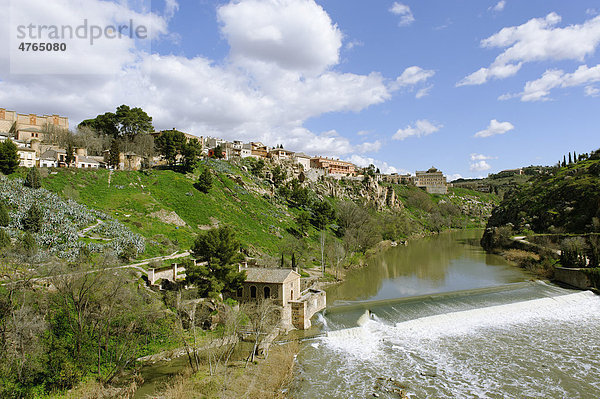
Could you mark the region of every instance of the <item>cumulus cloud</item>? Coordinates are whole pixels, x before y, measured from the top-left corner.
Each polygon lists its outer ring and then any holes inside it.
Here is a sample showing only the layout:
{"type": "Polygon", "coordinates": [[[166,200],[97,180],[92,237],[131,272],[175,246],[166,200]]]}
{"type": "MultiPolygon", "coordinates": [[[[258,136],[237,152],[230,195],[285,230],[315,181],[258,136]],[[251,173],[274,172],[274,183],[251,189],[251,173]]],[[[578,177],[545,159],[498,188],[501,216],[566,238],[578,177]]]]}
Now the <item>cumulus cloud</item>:
{"type": "MultiPolygon", "coordinates": [[[[305,120],[330,112],[349,111],[358,112],[368,107],[389,100],[392,91],[379,73],[374,72],[366,75],[334,72],[330,67],[339,62],[342,34],[323,9],[312,0],[243,0],[229,2],[217,9],[221,32],[230,45],[230,53],[224,62],[199,56],[192,57],[152,54],[132,40],[94,47],[94,56],[84,57],[85,53],[73,51],[68,59],[56,64],[60,68],[74,67],[79,75],[66,73],[49,78],[44,75],[19,76],[0,68],[0,103],[23,112],[60,113],[70,117],[72,126],[82,120],[114,109],[121,104],[140,106],[152,116],[156,129],[175,128],[197,135],[214,135],[228,139],[259,140],[269,143],[282,143],[296,151],[333,156],[349,154],[357,150],[348,140],[335,132],[313,132],[303,127],[305,120]],[[96,63],[106,69],[105,75],[91,75],[96,63]]],[[[108,21],[116,14],[120,18],[134,14],[156,28],[155,35],[169,36],[167,16],[177,11],[177,1],[167,1],[164,16],[135,13],[121,5],[98,0],[56,0],[41,8],[38,0],[24,0],[10,4],[23,16],[35,10],[48,15],[44,23],[61,23],[64,13],[72,15],[71,19],[79,21],[96,11],[108,21]]],[[[0,54],[8,54],[9,39],[5,30],[0,31],[0,54]]],[[[377,146],[370,142],[372,150],[377,146]]]]}
{"type": "Polygon", "coordinates": [[[404,129],[400,129],[391,137],[395,140],[403,140],[409,137],[413,136],[420,137],[429,135],[438,131],[443,127],[443,125],[435,124],[427,120],[423,119],[424,120],[417,120],[413,126],[409,125],[404,129]]]}
{"type": "Polygon", "coordinates": [[[585,91],[585,95],[588,96],[597,97],[599,94],[600,96],[600,89],[597,88],[592,86],[586,86],[584,90],[585,91]]]}
{"type": "Polygon", "coordinates": [[[360,153],[375,152],[379,151],[382,145],[382,143],[378,140],[377,140],[373,142],[365,142],[357,146],[356,147],[356,151],[360,153]]]}
{"type": "Polygon", "coordinates": [[[456,173],[454,174],[449,174],[447,177],[448,182],[451,182],[460,179],[461,179],[464,177],[460,174],[456,173]]]}
{"type": "Polygon", "coordinates": [[[472,153],[470,156],[471,161],[477,161],[486,160],[495,159],[495,157],[483,155],[483,154],[472,153]]]}
{"type": "Polygon", "coordinates": [[[573,60],[582,61],[594,52],[600,42],[600,15],[581,24],[572,25],[562,28],[555,26],[561,21],[561,17],[555,13],[550,13],[544,18],[534,18],[519,26],[505,27],[495,34],[481,41],[481,46],[487,48],[501,48],[505,49],[494,61],[489,67],[484,67],[469,75],[459,82],[456,86],[471,85],[480,85],[492,79],[502,79],[516,74],[524,63],[551,60],[555,61],[566,60],[573,60]]]}
{"type": "Polygon", "coordinates": [[[165,10],[164,12],[165,18],[170,20],[175,14],[179,9],[179,5],[177,0],[165,0],[165,10]]]}
{"type": "MultiPolygon", "coordinates": [[[[581,65],[572,73],[566,73],[561,70],[548,70],[537,80],[527,82],[522,93],[518,94],[523,102],[534,101],[544,101],[548,100],[552,89],[559,88],[565,88],[586,85],[600,81],[600,65],[590,68],[586,65],[581,65]]],[[[587,87],[585,90],[586,95],[590,95],[587,87]]]]}
{"type": "Polygon", "coordinates": [[[479,172],[491,169],[491,166],[484,160],[480,160],[482,161],[475,162],[470,164],[470,171],[475,171],[479,172]]]}
{"type": "Polygon", "coordinates": [[[426,70],[420,67],[416,66],[412,66],[405,69],[401,75],[396,79],[396,83],[399,87],[412,86],[422,82],[424,82],[435,74],[435,71],[431,70],[426,70]]]}
{"type": "Polygon", "coordinates": [[[499,122],[495,119],[492,119],[489,124],[487,128],[476,133],[475,136],[476,137],[484,138],[489,137],[496,135],[504,134],[514,129],[514,125],[509,122],[499,122]]]}
{"type": "Polygon", "coordinates": [[[313,1],[287,0],[242,0],[229,3],[218,8],[217,15],[222,27],[222,31],[231,48],[230,56],[239,62],[248,60],[274,64],[283,69],[305,72],[323,72],[327,67],[339,63],[339,52],[342,42],[342,33],[332,21],[323,8],[313,1]]]}
{"type": "Polygon", "coordinates": [[[387,174],[396,173],[405,174],[409,172],[404,169],[394,167],[390,165],[386,162],[382,161],[372,158],[354,154],[346,160],[360,167],[367,167],[372,164],[377,168],[379,168],[382,173],[387,174]]]}
{"type": "Polygon", "coordinates": [[[411,11],[409,6],[398,2],[394,2],[389,11],[393,14],[400,16],[399,26],[407,26],[413,23],[415,19],[411,11]]]}

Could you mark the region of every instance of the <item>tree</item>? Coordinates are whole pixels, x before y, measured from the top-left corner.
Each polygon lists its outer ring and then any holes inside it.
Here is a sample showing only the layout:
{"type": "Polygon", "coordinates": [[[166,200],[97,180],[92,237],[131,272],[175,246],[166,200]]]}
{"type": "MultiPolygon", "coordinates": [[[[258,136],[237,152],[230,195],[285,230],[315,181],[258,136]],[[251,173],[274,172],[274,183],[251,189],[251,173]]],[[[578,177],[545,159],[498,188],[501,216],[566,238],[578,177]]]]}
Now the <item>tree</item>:
{"type": "Polygon", "coordinates": [[[26,214],[22,221],[23,229],[29,232],[34,232],[36,233],[40,231],[42,226],[43,213],[41,209],[34,203],[29,209],[26,214]]]}
{"type": "Polygon", "coordinates": [[[181,132],[174,129],[173,130],[165,131],[155,140],[155,143],[158,151],[165,160],[172,166],[176,164],[178,155],[180,155],[182,150],[186,144],[186,139],[185,135],[181,132]]]}
{"type": "Polygon", "coordinates": [[[569,165],[573,163],[571,154],[569,151],[568,156],[568,163],[569,165]]]}
{"type": "Polygon", "coordinates": [[[304,234],[307,232],[310,226],[310,217],[309,213],[305,211],[301,211],[296,218],[296,221],[298,225],[300,232],[304,234]]]}
{"type": "Polygon", "coordinates": [[[18,153],[18,149],[15,143],[12,140],[8,139],[0,143],[0,170],[3,174],[8,175],[13,173],[17,168],[19,166],[20,160],[18,153]]]}
{"type": "Polygon", "coordinates": [[[265,335],[272,331],[273,327],[277,324],[279,318],[278,314],[279,310],[275,304],[269,299],[264,299],[256,302],[245,304],[243,310],[248,316],[249,320],[249,324],[248,326],[254,339],[252,350],[246,360],[246,367],[249,362],[253,361],[258,350],[261,335],[265,335]]]}
{"type": "Polygon", "coordinates": [[[117,139],[113,139],[111,145],[108,156],[108,160],[107,161],[110,167],[117,168],[118,168],[120,161],[120,152],[119,143],[117,139]]]}
{"type": "Polygon", "coordinates": [[[0,203],[0,227],[6,227],[9,225],[10,219],[7,207],[4,203],[0,203]]]}
{"type": "Polygon", "coordinates": [[[312,223],[317,229],[321,230],[325,228],[329,223],[335,219],[335,211],[331,205],[327,201],[323,200],[324,201],[315,201],[312,206],[313,213],[312,214],[312,223]]]}
{"type": "Polygon", "coordinates": [[[211,173],[209,169],[208,168],[204,168],[204,169],[201,173],[198,178],[198,180],[194,185],[195,188],[201,192],[206,193],[208,193],[212,187],[213,182],[213,178],[211,173]]]}
{"type": "Polygon", "coordinates": [[[281,253],[280,268],[283,268],[285,263],[284,254],[283,252],[281,253]]]}
{"type": "Polygon", "coordinates": [[[24,182],[25,187],[31,187],[29,188],[37,189],[41,187],[41,179],[39,171],[37,167],[32,167],[29,171],[24,182]]]}
{"type": "Polygon", "coordinates": [[[224,291],[232,292],[238,289],[246,277],[244,272],[239,272],[236,263],[242,260],[243,256],[240,252],[241,244],[235,236],[233,229],[228,226],[225,226],[210,230],[196,238],[192,251],[193,256],[207,264],[189,262],[186,266],[186,281],[197,286],[200,295],[214,297],[224,291]]]}
{"type": "Polygon", "coordinates": [[[278,165],[273,169],[272,174],[272,179],[276,187],[278,187],[287,177],[286,171],[279,165],[278,165]]]}
{"type": "Polygon", "coordinates": [[[221,159],[225,157],[224,152],[225,154],[225,149],[223,148],[221,144],[219,144],[214,148],[213,153],[214,157],[218,159],[221,159]]]}
{"type": "Polygon", "coordinates": [[[190,139],[188,142],[183,144],[180,150],[180,153],[182,157],[182,161],[183,167],[186,172],[192,172],[202,152],[202,146],[200,142],[196,139],[190,139]]]}
{"type": "Polygon", "coordinates": [[[11,244],[11,240],[9,235],[8,234],[4,229],[0,229],[0,249],[3,248],[7,247],[11,244]]]}
{"type": "Polygon", "coordinates": [[[66,148],[65,164],[66,162],[67,166],[70,166],[72,164],[75,158],[74,155],[74,149],[72,144],[70,143],[69,143],[66,148]]]}
{"type": "Polygon", "coordinates": [[[291,267],[294,271],[295,270],[297,266],[296,262],[295,253],[292,253],[291,263],[291,267]]]}
{"type": "Polygon", "coordinates": [[[131,108],[126,105],[122,105],[117,108],[115,116],[116,116],[117,125],[120,135],[126,137],[131,140],[138,135],[151,133],[154,129],[152,123],[152,118],[139,107],[131,108]]]}
{"type": "Polygon", "coordinates": [[[21,239],[21,244],[26,253],[30,256],[34,254],[37,250],[37,244],[32,234],[28,231],[24,235],[21,239]]]}

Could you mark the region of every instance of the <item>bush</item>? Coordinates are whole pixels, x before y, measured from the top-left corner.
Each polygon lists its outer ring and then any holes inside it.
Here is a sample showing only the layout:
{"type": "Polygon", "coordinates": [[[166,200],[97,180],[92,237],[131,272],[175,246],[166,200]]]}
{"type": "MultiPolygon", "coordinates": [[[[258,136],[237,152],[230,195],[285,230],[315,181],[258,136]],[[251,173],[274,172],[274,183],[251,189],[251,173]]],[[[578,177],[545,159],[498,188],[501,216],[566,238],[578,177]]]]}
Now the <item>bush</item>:
{"type": "Polygon", "coordinates": [[[27,231],[36,233],[41,231],[42,225],[43,211],[34,203],[27,212],[25,217],[22,221],[23,229],[27,231]]]}
{"type": "Polygon", "coordinates": [[[9,246],[11,244],[11,240],[9,235],[8,234],[4,229],[0,229],[0,248],[4,248],[9,246]]]}
{"type": "Polygon", "coordinates": [[[9,216],[7,207],[2,203],[0,203],[0,226],[2,227],[6,227],[8,226],[10,222],[10,218],[9,216]]]}
{"type": "Polygon", "coordinates": [[[213,178],[211,173],[209,169],[208,168],[204,168],[204,169],[200,175],[197,182],[194,185],[195,188],[201,192],[206,193],[208,193],[212,187],[213,183],[213,178]]]}

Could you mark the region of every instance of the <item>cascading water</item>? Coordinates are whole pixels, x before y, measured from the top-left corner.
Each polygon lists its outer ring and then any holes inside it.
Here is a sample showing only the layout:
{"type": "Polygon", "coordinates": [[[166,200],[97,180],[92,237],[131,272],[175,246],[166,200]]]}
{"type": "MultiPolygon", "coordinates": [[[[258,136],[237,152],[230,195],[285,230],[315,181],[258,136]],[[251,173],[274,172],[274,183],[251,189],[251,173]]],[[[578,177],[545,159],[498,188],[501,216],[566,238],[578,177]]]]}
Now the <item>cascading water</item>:
{"type": "Polygon", "coordinates": [[[399,381],[409,394],[418,398],[434,397],[487,398],[561,398],[566,397],[597,398],[600,392],[600,297],[590,292],[578,292],[538,283],[515,289],[489,293],[462,294],[454,297],[442,296],[425,301],[379,303],[371,310],[338,310],[324,318],[325,323],[348,326],[328,332],[314,345],[304,348],[299,357],[300,379],[293,396],[300,398],[329,397],[367,397],[375,393],[381,397],[398,397],[380,384],[381,380],[399,381]]]}

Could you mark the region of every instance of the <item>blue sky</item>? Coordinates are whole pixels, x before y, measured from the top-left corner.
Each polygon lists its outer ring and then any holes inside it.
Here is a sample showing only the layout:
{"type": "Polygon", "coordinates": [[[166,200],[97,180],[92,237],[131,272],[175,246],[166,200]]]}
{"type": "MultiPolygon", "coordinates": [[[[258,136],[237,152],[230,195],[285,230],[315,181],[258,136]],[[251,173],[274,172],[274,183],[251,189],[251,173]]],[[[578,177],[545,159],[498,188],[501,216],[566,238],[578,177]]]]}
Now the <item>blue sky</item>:
{"type": "Polygon", "coordinates": [[[108,1],[94,0],[56,0],[47,11],[42,0],[11,1],[12,23],[19,20],[19,8],[27,9],[27,18],[46,23],[64,23],[93,17],[104,23],[132,18],[154,26],[151,48],[134,42],[101,41],[99,45],[62,58],[36,63],[40,70],[25,75],[13,63],[15,56],[0,58],[0,107],[28,112],[65,114],[71,118],[71,125],[124,103],[144,108],[153,116],[156,128],[175,128],[199,135],[215,135],[230,139],[261,140],[270,145],[282,143],[293,150],[339,157],[364,166],[372,162],[386,172],[413,172],[435,165],[451,177],[474,177],[529,164],[553,164],[568,151],[585,152],[598,148],[600,85],[600,5],[593,1],[475,1],[253,0],[223,1],[201,0],[108,1]],[[61,72],[43,70],[52,61],[61,72]],[[85,73],[100,65],[107,70],[85,73]],[[30,16],[33,8],[41,9],[38,16],[30,16]]]}

